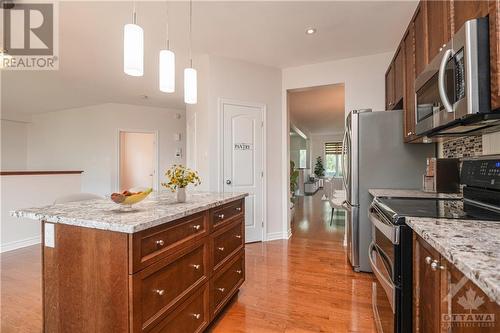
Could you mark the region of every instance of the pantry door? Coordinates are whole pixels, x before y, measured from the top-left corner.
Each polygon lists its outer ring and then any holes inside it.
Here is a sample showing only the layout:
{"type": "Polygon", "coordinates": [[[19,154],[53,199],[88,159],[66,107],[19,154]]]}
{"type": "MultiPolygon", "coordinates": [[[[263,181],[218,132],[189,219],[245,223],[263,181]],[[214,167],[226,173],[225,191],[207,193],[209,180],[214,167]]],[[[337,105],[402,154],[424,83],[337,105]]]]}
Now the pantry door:
{"type": "Polygon", "coordinates": [[[263,241],[264,219],[264,164],[264,131],[265,105],[242,103],[223,100],[220,102],[223,128],[222,143],[222,161],[223,167],[222,174],[223,188],[224,192],[245,192],[249,194],[245,200],[245,242],[263,241]]]}

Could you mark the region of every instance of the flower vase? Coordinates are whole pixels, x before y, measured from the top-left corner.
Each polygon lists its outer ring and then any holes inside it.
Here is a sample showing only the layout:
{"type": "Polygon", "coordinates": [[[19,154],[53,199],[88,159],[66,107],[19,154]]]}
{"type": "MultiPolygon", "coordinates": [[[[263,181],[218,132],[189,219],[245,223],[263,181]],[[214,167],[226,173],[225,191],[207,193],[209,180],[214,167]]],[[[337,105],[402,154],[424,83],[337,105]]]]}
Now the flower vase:
{"type": "Polygon", "coordinates": [[[185,187],[181,187],[177,189],[177,202],[182,203],[186,202],[186,189],[185,187]]]}

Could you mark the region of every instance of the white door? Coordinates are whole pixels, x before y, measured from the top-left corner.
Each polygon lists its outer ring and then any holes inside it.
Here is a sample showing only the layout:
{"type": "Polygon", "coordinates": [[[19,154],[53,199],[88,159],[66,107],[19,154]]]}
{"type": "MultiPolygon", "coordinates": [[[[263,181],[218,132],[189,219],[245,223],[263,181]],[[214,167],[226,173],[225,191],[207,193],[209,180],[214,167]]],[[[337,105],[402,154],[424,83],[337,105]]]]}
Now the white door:
{"type": "Polygon", "coordinates": [[[262,241],[263,237],[263,167],[263,130],[264,106],[260,107],[235,103],[222,102],[223,130],[223,188],[225,192],[246,192],[250,194],[245,200],[245,238],[246,242],[262,241]]]}
{"type": "Polygon", "coordinates": [[[119,183],[121,191],[136,188],[136,189],[154,187],[155,163],[156,138],[154,133],[148,133],[128,132],[120,131],[120,178],[119,183]]]}

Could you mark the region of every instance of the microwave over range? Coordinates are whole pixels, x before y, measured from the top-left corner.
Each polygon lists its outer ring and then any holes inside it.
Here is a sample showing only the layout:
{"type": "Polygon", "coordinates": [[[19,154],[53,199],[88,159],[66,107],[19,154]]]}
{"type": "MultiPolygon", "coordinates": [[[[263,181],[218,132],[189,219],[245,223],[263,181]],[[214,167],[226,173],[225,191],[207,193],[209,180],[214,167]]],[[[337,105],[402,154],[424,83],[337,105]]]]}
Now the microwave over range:
{"type": "Polygon", "coordinates": [[[466,22],[447,44],[443,45],[438,55],[428,64],[423,72],[416,78],[415,85],[416,134],[430,137],[437,136],[453,136],[485,133],[500,130],[500,112],[492,112],[490,94],[489,37],[488,18],[478,18],[466,22]]]}

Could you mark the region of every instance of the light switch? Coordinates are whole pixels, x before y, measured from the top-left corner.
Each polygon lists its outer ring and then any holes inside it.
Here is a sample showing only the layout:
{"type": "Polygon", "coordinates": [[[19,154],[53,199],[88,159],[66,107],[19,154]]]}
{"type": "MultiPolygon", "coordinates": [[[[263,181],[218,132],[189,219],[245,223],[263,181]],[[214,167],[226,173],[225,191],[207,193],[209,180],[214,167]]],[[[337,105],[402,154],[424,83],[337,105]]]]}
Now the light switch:
{"type": "Polygon", "coordinates": [[[45,223],[44,226],[44,245],[47,247],[55,248],[55,233],[54,224],[50,223],[45,223]]]}
{"type": "Polygon", "coordinates": [[[175,133],[174,136],[174,140],[177,141],[181,141],[181,133],[175,133]]]}

